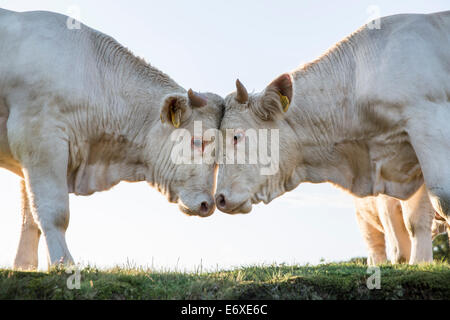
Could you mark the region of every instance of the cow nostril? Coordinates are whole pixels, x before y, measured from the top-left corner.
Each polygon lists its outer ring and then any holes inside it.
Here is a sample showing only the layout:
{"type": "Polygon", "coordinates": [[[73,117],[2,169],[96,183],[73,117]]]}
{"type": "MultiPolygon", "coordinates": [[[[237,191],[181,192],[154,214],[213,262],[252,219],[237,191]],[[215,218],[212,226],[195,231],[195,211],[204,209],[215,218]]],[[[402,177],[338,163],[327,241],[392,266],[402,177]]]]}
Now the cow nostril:
{"type": "Polygon", "coordinates": [[[201,205],[200,210],[202,214],[203,212],[203,214],[208,212],[209,210],[209,206],[207,202],[205,201],[201,203],[201,205]]]}
{"type": "Polygon", "coordinates": [[[217,197],[216,202],[217,200],[217,205],[222,208],[223,208],[227,205],[226,204],[225,198],[223,194],[221,194],[217,197]]]}

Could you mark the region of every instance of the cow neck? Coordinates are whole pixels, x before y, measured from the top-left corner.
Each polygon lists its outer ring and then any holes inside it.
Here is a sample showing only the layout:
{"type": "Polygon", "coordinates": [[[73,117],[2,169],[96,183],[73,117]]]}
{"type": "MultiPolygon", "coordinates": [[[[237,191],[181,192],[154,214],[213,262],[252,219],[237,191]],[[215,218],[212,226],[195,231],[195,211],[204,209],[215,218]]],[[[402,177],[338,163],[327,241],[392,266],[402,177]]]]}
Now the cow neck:
{"type": "MultiPolygon", "coordinates": [[[[288,116],[285,121],[294,132],[298,145],[298,166],[293,174],[289,184],[291,188],[302,182],[310,182],[315,183],[330,182],[351,190],[358,166],[351,163],[351,159],[342,156],[343,149],[359,144],[363,138],[359,129],[360,124],[354,97],[354,73],[355,61],[352,52],[351,44],[347,41],[343,41],[314,62],[308,64],[293,72],[294,86],[294,97],[292,105],[292,115],[288,116]]],[[[346,151],[351,153],[351,149],[346,151]]]]}
{"type": "Polygon", "coordinates": [[[98,57],[97,66],[103,80],[103,106],[99,115],[103,121],[99,121],[94,131],[94,140],[97,145],[107,144],[110,151],[99,156],[103,157],[102,162],[108,162],[122,163],[119,170],[120,180],[131,181],[147,181],[151,183],[159,183],[152,172],[158,171],[157,167],[164,150],[164,140],[169,137],[167,126],[161,126],[160,119],[160,111],[164,97],[168,94],[182,93],[186,91],[167,75],[135,56],[127,49],[108,36],[97,34],[95,40],[98,57]]]}

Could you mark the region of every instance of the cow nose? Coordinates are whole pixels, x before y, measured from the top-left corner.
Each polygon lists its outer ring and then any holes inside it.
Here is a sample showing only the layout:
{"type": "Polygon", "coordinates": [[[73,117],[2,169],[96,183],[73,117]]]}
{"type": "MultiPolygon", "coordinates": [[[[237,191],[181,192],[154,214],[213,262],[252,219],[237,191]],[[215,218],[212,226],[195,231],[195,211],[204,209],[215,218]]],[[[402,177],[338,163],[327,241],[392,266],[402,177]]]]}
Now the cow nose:
{"type": "Polygon", "coordinates": [[[209,213],[210,206],[209,205],[207,201],[204,201],[201,203],[200,210],[201,215],[205,215],[209,213]]]}
{"type": "Polygon", "coordinates": [[[207,217],[213,214],[215,207],[214,198],[211,196],[209,196],[208,199],[201,199],[203,200],[200,204],[197,211],[199,216],[203,217],[207,217]]]}
{"type": "Polygon", "coordinates": [[[220,195],[216,196],[216,205],[217,205],[219,209],[225,209],[226,207],[226,203],[225,196],[222,194],[218,194],[220,195]]]}

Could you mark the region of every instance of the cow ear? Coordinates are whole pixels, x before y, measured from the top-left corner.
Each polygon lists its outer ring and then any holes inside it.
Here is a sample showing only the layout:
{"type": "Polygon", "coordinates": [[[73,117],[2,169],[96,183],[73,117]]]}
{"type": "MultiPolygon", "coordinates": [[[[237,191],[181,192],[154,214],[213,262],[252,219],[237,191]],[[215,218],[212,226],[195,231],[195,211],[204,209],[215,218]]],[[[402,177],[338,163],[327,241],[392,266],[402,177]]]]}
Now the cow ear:
{"type": "Polygon", "coordinates": [[[199,108],[207,105],[207,99],[202,95],[193,91],[191,88],[186,95],[178,94],[173,94],[169,95],[164,98],[161,110],[160,117],[162,123],[168,123],[172,125],[176,128],[179,128],[183,122],[191,116],[193,108],[199,108]]]}
{"type": "Polygon", "coordinates": [[[264,120],[270,120],[275,119],[281,117],[284,113],[288,111],[293,95],[293,84],[291,74],[285,73],[280,76],[271,82],[266,88],[262,96],[262,100],[259,108],[259,112],[264,120]]]}
{"type": "Polygon", "coordinates": [[[176,95],[170,95],[165,97],[161,108],[160,117],[162,123],[167,123],[171,125],[176,128],[179,128],[184,119],[187,119],[190,115],[192,111],[189,106],[188,98],[183,95],[174,94],[176,95]]]}

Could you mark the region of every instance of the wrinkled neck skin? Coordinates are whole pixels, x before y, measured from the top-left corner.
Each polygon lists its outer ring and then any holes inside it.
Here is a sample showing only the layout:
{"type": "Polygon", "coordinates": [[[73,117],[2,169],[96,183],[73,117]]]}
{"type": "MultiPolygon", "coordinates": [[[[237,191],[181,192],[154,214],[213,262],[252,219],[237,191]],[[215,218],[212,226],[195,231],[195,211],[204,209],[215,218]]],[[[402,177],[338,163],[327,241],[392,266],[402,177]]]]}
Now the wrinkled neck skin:
{"type": "MultiPolygon", "coordinates": [[[[409,198],[424,183],[416,155],[409,142],[400,108],[385,101],[371,100],[368,95],[362,95],[356,84],[358,75],[354,70],[365,65],[365,61],[358,61],[351,55],[339,54],[349,44],[343,44],[333,52],[293,72],[294,84],[294,98],[290,109],[283,120],[284,124],[280,127],[287,131],[279,134],[282,140],[285,135],[295,136],[295,144],[290,147],[297,151],[295,157],[296,166],[284,169],[281,173],[286,191],[293,190],[300,182],[310,182],[315,183],[330,182],[359,197],[384,194],[403,199],[409,198]]],[[[371,72],[368,66],[364,71],[371,72]]]]}
{"type": "Polygon", "coordinates": [[[69,122],[73,130],[69,133],[70,149],[69,177],[68,182],[70,191],[83,196],[108,189],[121,181],[146,181],[168,196],[170,201],[176,201],[170,193],[169,186],[175,172],[170,157],[171,148],[164,147],[169,141],[171,130],[169,126],[165,126],[160,123],[160,110],[163,97],[168,94],[177,93],[184,94],[185,90],[164,74],[134,56],[109,37],[98,36],[101,40],[96,42],[99,46],[93,49],[101,53],[95,66],[91,66],[96,72],[86,70],[85,92],[89,92],[89,101],[83,103],[76,114],[70,114],[69,122]]]}

